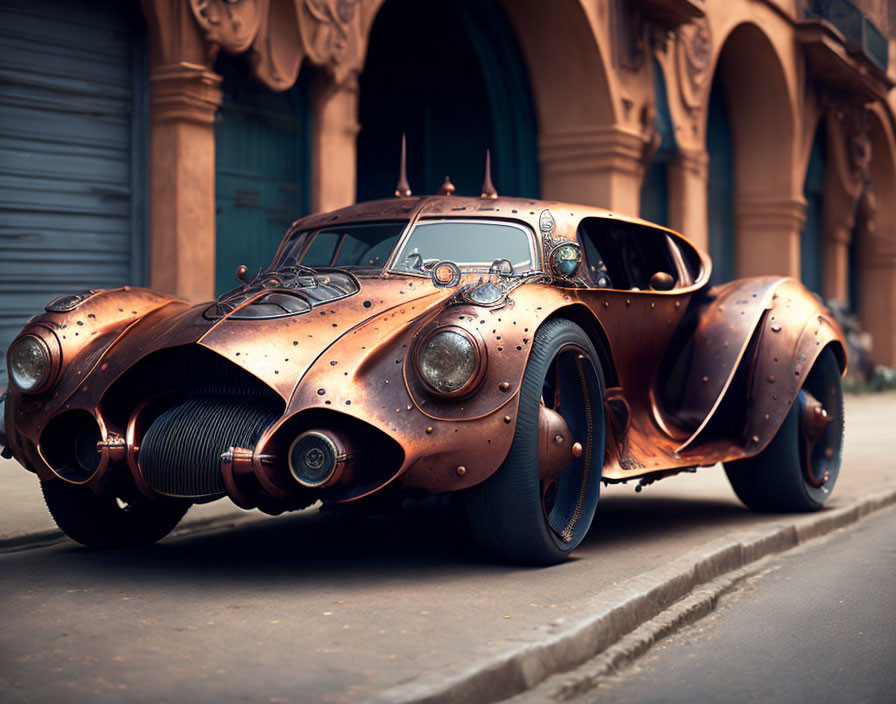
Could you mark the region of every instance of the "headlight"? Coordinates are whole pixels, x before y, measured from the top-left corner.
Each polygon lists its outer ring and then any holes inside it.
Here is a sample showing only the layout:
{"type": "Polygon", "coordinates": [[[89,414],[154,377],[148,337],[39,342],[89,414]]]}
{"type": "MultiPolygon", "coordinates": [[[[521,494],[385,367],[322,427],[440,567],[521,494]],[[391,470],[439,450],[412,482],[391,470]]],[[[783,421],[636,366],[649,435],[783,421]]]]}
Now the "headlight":
{"type": "Polygon", "coordinates": [[[431,390],[439,394],[449,396],[458,396],[469,392],[481,378],[484,366],[480,345],[467,330],[452,327],[438,329],[432,334],[424,339],[417,352],[417,366],[420,377],[431,390]]]}
{"type": "Polygon", "coordinates": [[[19,389],[26,392],[37,392],[46,387],[50,379],[53,368],[53,359],[48,345],[44,340],[33,334],[26,334],[13,343],[8,353],[8,366],[9,376],[19,389]]]}

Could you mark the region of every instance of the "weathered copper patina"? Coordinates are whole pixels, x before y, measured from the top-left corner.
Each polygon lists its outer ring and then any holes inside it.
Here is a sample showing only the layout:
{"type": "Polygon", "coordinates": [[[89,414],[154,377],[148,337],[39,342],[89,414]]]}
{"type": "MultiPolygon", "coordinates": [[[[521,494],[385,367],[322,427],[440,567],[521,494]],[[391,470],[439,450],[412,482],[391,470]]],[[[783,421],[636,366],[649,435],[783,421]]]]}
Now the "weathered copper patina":
{"type": "MultiPolygon", "coordinates": [[[[585,331],[595,347],[606,388],[604,408],[606,443],[600,479],[609,482],[659,478],[681,470],[754,456],[768,446],[800,392],[802,379],[828,345],[845,369],[844,338],[828,312],[798,281],[774,276],[709,287],[710,259],[676,232],[602,210],[560,203],[498,197],[487,175],[480,198],[455,196],[448,178],[439,196],[413,197],[403,177],[396,198],[303,217],[293,225],[273,261],[278,261],[293,234],[352,224],[397,222],[404,231],[389,259],[377,270],[264,271],[250,281],[241,267],[239,287],[214,303],[194,304],[138,287],[94,292],[50,306],[21,332],[38,337],[50,352],[49,378],[35,394],[10,385],[0,442],[42,480],[87,485],[99,494],[127,483],[149,499],[207,500],[225,494],[239,506],[277,513],[321,500],[342,504],[382,491],[401,496],[464,490],[482,483],[501,467],[514,439],[522,384],[535,337],[548,320],[568,319],[585,331]],[[526,275],[514,274],[499,260],[486,272],[439,261],[428,271],[400,271],[392,260],[416,225],[432,221],[516,223],[529,235],[534,259],[526,275]],[[620,227],[627,238],[645,236],[643,248],[668,247],[669,271],[646,271],[644,287],[615,285],[588,252],[587,228],[620,227]],[[419,348],[437,330],[453,331],[476,351],[476,373],[455,393],[437,393],[420,377],[419,348]],[[189,482],[165,475],[166,467],[193,467],[190,462],[215,465],[203,477],[210,487],[190,493],[189,482]],[[339,464],[318,486],[289,463],[306,462],[309,477],[332,450],[339,464]],[[197,449],[213,429],[232,428],[232,438],[211,457],[197,449]],[[248,447],[237,439],[250,412],[260,432],[248,447]],[[318,444],[296,459],[292,448],[309,433],[318,444]],[[170,449],[158,439],[160,423],[171,423],[170,449]],[[84,441],[95,443],[98,458],[85,462],[84,441]],[[279,305],[285,313],[265,317],[252,312],[279,305]],[[237,403],[248,404],[240,416],[226,409],[237,403]],[[328,298],[315,301],[312,292],[327,291],[328,298]],[[161,487],[185,486],[178,494],[161,487]]],[[[556,404],[543,405],[538,417],[538,457],[544,486],[590,447],[571,430],[556,404]]],[[[819,418],[824,410],[813,398],[809,406],[819,418]]]]}

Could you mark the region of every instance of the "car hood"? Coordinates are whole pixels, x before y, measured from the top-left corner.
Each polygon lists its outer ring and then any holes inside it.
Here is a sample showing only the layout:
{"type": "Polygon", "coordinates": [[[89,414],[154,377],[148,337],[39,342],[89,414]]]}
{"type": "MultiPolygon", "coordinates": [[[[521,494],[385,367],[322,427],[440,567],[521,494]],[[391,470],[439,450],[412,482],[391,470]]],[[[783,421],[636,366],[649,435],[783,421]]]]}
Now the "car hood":
{"type": "MultiPolygon", "coordinates": [[[[247,371],[272,388],[287,401],[306,371],[331,346],[348,334],[361,335],[368,343],[359,345],[359,355],[372,350],[450,299],[457,290],[436,287],[427,279],[404,276],[357,278],[357,290],[354,294],[323,302],[304,312],[272,317],[255,317],[244,312],[258,296],[248,296],[228,310],[216,303],[204,303],[190,308],[170,306],[152,312],[133,324],[106,352],[101,368],[111,375],[102,381],[109,383],[139,360],[158,350],[199,343],[247,371]]],[[[270,288],[259,294],[270,300],[271,294],[293,295],[293,290],[270,288]]]]}

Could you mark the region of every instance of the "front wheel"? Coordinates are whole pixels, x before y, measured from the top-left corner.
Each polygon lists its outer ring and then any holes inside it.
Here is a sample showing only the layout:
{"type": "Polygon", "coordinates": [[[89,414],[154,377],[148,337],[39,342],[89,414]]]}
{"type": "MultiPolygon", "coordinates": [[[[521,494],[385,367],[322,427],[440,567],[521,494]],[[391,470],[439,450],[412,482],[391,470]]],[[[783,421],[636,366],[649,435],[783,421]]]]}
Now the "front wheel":
{"type": "Polygon", "coordinates": [[[128,501],[113,494],[99,496],[86,485],[74,485],[57,479],[41,482],[45,502],[58,527],[73,540],[89,547],[102,548],[134,547],[153,543],[161,539],[173,530],[189,509],[189,502],[179,501],[152,501],[141,498],[128,501]]]}
{"type": "Polygon", "coordinates": [[[553,564],[566,559],[586,535],[594,516],[598,500],[604,452],[605,433],[603,412],[604,380],[594,345],[582,329],[571,321],[558,319],[547,322],[536,332],[521,385],[516,427],[511,447],[503,464],[488,480],[464,493],[464,501],[469,524],[476,541],[499,560],[520,564],[553,564]]]}
{"type": "Polygon", "coordinates": [[[792,407],[777,433],[765,449],[753,457],[725,463],[725,471],[738,498],[751,510],[768,512],[806,512],[820,509],[829,497],[839,474],[844,428],[844,421],[841,370],[831,347],[826,347],[814,363],[792,407]]]}

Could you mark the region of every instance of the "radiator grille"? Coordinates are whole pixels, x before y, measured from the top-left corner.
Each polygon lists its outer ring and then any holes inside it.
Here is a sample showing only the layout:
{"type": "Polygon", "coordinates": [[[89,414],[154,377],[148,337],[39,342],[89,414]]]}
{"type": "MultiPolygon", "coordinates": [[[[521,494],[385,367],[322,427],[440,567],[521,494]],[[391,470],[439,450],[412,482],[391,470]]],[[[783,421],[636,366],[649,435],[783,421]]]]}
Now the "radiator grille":
{"type": "Polygon", "coordinates": [[[141,443],[139,462],[145,480],[150,487],[165,495],[207,500],[225,495],[226,491],[221,471],[220,455],[232,446],[253,448],[263,431],[280,417],[283,403],[275,396],[241,396],[229,394],[221,395],[195,396],[163,412],[149,427],[141,443]]]}

